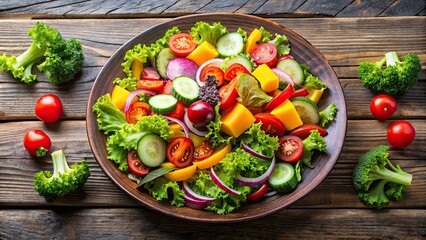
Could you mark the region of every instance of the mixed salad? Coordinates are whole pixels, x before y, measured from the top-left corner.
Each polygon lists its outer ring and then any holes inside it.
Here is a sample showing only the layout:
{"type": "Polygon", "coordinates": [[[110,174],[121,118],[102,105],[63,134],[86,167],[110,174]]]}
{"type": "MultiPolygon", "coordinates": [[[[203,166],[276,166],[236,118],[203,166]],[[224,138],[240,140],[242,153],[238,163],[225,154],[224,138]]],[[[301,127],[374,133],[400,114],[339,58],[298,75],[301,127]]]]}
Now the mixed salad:
{"type": "Polygon", "coordinates": [[[233,212],[246,202],[253,201],[279,193],[284,194],[294,190],[302,178],[304,168],[314,168],[312,158],[315,151],[326,152],[326,143],[323,138],[327,133],[326,126],[333,121],[337,110],[334,103],[319,111],[317,104],[328,85],[310,72],[310,67],[292,58],[290,44],[285,35],[273,34],[260,27],[248,32],[240,28],[236,31],[230,31],[220,23],[196,22],[189,32],[181,32],[177,26],[165,32],[164,36],[150,45],[139,44],[127,51],[122,64],[125,77],[115,79],[113,91],[100,97],[92,108],[97,115],[98,128],[107,135],[106,147],[109,159],[117,164],[118,169],[128,174],[129,178],[137,182],[138,189],[148,192],[159,201],[168,201],[173,205],[209,210],[221,214],[233,212]]]}

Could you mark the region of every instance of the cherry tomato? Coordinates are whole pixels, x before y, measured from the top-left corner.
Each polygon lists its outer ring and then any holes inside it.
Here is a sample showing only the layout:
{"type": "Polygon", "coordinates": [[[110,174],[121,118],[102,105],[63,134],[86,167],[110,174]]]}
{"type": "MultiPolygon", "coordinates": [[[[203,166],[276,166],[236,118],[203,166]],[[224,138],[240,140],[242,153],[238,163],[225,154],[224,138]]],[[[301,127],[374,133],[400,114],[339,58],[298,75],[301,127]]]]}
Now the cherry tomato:
{"type": "Polygon", "coordinates": [[[395,112],[397,108],[397,104],[395,99],[391,96],[386,94],[379,94],[372,99],[370,103],[370,109],[371,113],[375,116],[376,119],[381,120],[385,120],[391,117],[395,112]]]}
{"type": "Polygon", "coordinates": [[[407,121],[403,120],[398,120],[391,124],[388,129],[387,135],[387,139],[390,145],[391,145],[395,148],[404,148],[411,144],[413,141],[415,137],[415,130],[413,126],[407,121]]]}
{"type": "Polygon", "coordinates": [[[197,127],[203,127],[205,126],[213,120],[215,113],[213,108],[209,103],[200,100],[193,103],[188,107],[187,111],[187,115],[190,122],[197,127]]]}
{"type": "Polygon", "coordinates": [[[167,146],[166,152],[167,158],[172,164],[179,168],[183,168],[188,166],[191,165],[194,158],[194,154],[195,148],[193,143],[192,140],[186,137],[176,137],[169,142],[167,146]]]}
{"type": "Polygon", "coordinates": [[[154,91],[159,91],[163,89],[164,88],[164,84],[162,80],[148,80],[142,79],[144,80],[138,80],[137,83],[137,87],[140,89],[142,89],[154,91]]]}
{"type": "Polygon", "coordinates": [[[292,135],[297,136],[302,139],[302,140],[307,138],[312,130],[318,130],[318,131],[321,136],[325,136],[329,133],[326,130],[318,125],[314,124],[303,124],[302,126],[298,127],[290,132],[289,135],[292,135]]]}
{"type": "Polygon", "coordinates": [[[134,149],[133,149],[129,151],[127,155],[127,164],[130,172],[135,175],[138,176],[143,176],[149,173],[150,168],[142,163],[142,162],[139,158],[136,150],[134,149]]]}
{"type": "Polygon", "coordinates": [[[303,145],[302,141],[299,137],[291,135],[287,135],[282,137],[279,139],[279,148],[276,153],[276,156],[282,160],[288,162],[296,162],[301,158],[303,151],[303,145]]]}
{"type": "Polygon", "coordinates": [[[280,94],[276,96],[269,102],[267,104],[264,109],[264,110],[268,112],[273,110],[274,108],[278,106],[284,102],[292,96],[294,92],[294,87],[289,84],[280,94]]]}
{"type": "Polygon", "coordinates": [[[63,110],[62,104],[61,100],[55,95],[53,94],[46,94],[39,98],[40,99],[36,102],[35,109],[35,113],[38,118],[42,121],[46,123],[50,123],[55,122],[61,117],[63,110]]]}
{"type": "Polygon", "coordinates": [[[35,129],[36,130],[31,130],[29,131],[25,134],[23,142],[24,146],[31,156],[38,157],[42,157],[46,155],[46,154],[50,149],[51,145],[51,141],[48,135],[41,130],[35,129]]]}
{"type": "Polygon", "coordinates": [[[182,102],[178,101],[175,109],[172,111],[164,115],[178,119],[182,119],[184,115],[185,111],[185,106],[182,102]]]}
{"type": "Polygon", "coordinates": [[[162,90],[159,91],[159,94],[163,94],[172,95],[172,91],[173,83],[171,80],[167,80],[166,83],[162,89],[162,90]]]}
{"type": "Polygon", "coordinates": [[[193,38],[190,34],[186,33],[179,33],[172,36],[169,41],[169,45],[170,49],[175,56],[182,57],[186,57],[190,53],[196,48],[196,44],[194,43],[193,38]]]}
{"type": "Polygon", "coordinates": [[[194,158],[198,161],[203,160],[209,157],[214,154],[214,149],[212,144],[209,140],[205,139],[200,145],[196,147],[194,154],[194,158]]]}
{"type": "Polygon", "coordinates": [[[249,194],[247,197],[248,200],[253,201],[254,201],[261,198],[262,197],[266,194],[269,188],[269,183],[266,181],[265,183],[261,185],[261,186],[258,190],[254,192],[249,194]]]}
{"type": "Polygon", "coordinates": [[[236,98],[237,100],[238,94],[236,88],[235,89],[238,79],[239,78],[236,78],[228,84],[222,86],[218,91],[218,92],[220,99],[220,107],[218,107],[222,110],[226,109],[230,107],[234,104],[236,103],[236,98]]]}
{"type": "Polygon", "coordinates": [[[136,124],[142,117],[146,116],[151,115],[152,112],[148,104],[144,102],[136,102],[132,104],[131,104],[128,111],[126,113],[126,119],[128,123],[132,124],[136,124]]]}
{"type": "Polygon", "coordinates": [[[285,127],[283,123],[275,116],[271,114],[266,112],[261,112],[263,113],[258,113],[254,115],[255,119],[255,123],[262,122],[262,124],[261,129],[266,133],[272,136],[275,136],[280,137],[284,135],[285,131],[285,127]]]}
{"type": "Polygon", "coordinates": [[[224,77],[224,79],[229,82],[230,81],[231,81],[241,74],[243,73],[250,74],[250,71],[241,64],[237,63],[235,63],[231,65],[225,70],[224,77]]]}
{"type": "Polygon", "coordinates": [[[267,66],[272,67],[275,65],[277,58],[277,50],[276,46],[270,43],[262,43],[257,46],[251,53],[251,55],[255,62],[258,66],[264,64],[269,65],[267,66]]]}
{"type": "Polygon", "coordinates": [[[213,77],[214,75],[217,80],[218,81],[217,86],[221,86],[223,84],[224,80],[224,73],[222,69],[218,67],[211,65],[213,66],[208,66],[203,68],[201,71],[200,76],[200,80],[201,82],[205,82],[205,80],[208,76],[212,75],[213,77]]]}

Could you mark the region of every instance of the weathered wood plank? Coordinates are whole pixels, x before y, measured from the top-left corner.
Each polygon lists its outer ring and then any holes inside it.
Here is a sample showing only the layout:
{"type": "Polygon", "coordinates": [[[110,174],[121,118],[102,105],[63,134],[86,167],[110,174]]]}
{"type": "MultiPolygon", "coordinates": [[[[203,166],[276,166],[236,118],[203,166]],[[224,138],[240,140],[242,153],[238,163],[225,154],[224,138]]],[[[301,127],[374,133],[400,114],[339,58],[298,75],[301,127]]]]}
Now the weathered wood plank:
{"type": "Polygon", "coordinates": [[[52,238],[79,239],[177,239],[275,239],[361,239],[367,236],[373,239],[423,239],[426,234],[426,210],[398,210],[382,211],[378,215],[376,211],[362,210],[331,209],[319,210],[287,209],[275,214],[253,221],[213,225],[206,223],[197,223],[193,228],[194,222],[168,217],[138,208],[110,209],[101,208],[99,209],[61,209],[61,211],[49,210],[1,210],[0,229],[0,238],[5,239],[45,239],[47,235],[52,238]]]}
{"type": "Polygon", "coordinates": [[[426,1],[424,0],[400,0],[396,1],[388,8],[380,14],[378,15],[381,16],[403,16],[416,15],[420,13],[421,11],[425,9],[426,5],[426,1]]]}
{"type": "Polygon", "coordinates": [[[354,1],[348,5],[341,11],[335,16],[337,17],[374,17],[380,14],[381,13],[391,5],[394,1],[395,0],[356,0],[358,1],[354,1]]]}
{"type": "Polygon", "coordinates": [[[326,0],[307,0],[306,2],[302,4],[299,8],[295,10],[295,13],[300,14],[308,14],[319,15],[334,16],[336,15],[349,4],[353,1],[351,0],[330,1],[326,0]]]}
{"type": "Polygon", "coordinates": [[[280,11],[277,13],[285,14],[290,14],[292,13],[300,7],[306,0],[269,0],[264,3],[261,7],[254,12],[254,14],[262,14],[271,15],[278,12],[276,10],[280,11]]]}

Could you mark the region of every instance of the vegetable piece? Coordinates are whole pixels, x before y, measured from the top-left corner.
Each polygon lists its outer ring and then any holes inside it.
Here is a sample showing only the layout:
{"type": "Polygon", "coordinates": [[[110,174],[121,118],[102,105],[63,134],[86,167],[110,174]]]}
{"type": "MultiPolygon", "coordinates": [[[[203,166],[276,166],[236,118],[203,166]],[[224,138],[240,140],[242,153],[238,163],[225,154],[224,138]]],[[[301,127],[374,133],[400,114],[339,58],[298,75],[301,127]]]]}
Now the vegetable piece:
{"type": "Polygon", "coordinates": [[[166,158],[166,143],[161,137],[157,135],[152,133],[148,133],[141,137],[138,143],[137,149],[137,153],[142,163],[149,167],[158,167],[166,158]]]}
{"type": "Polygon", "coordinates": [[[261,129],[266,133],[272,136],[280,137],[284,135],[285,131],[285,127],[284,125],[276,116],[266,112],[261,112],[263,113],[258,113],[254,115],[255,119],[255,123],[262,122],[261,129]]]}
{"type": "Polygon", "coordinates": [[[227,134],[236,138],[238,137],[254,123],[255,119],[251,112],[242,104],[237,103],[230,108],[224,111],[221,116],[220,120],[222,123],[221,127],[221,131],[227,134]]]}
{"type": "Polygon", "coordinates": [[[211,143],[207,138],[206,140],[202,141],[202,143],[198,145],[195,145],[194,158],[196,161],[200,161],[205,159],[208,158],[213,155],[214,151],[214,149],[211,143]]]}
{"type": "Polygon", "coordinates": [[[151,114],[151,110],[148,104],[144,102],[136,102],[132,104],[129,109],[126,113],[126,118],[127,122],[131,124],[135,124],[137,122],[143,117],[151,114]]]}
{"type": "Polygon", "coordinates": [[[318,103],[321,98],[323,94],[325,89],[323,88],[322,88],[319,90],[312,87],[307,87],[306,90],[308,91],[308,95],[306,97],[313,101],[313,102],[318,103]]]}
{"type": "Polygon", "coordinates": [[[232,33],[227,33],[221,36],[218,40],[216,44],[216,46],[218,53],[222,56],[227,57],[241,53],[244,49],[244,42],[243,38],[240,33],[236,32],[230,32],[232,33]]]}
{"type": "MultiPolygon", "coordinates": [[[[279,146],[277,137],[272,137],[265,133],[261,128],[262,123],[254,123],[240,138],[242,146],[244,143],[254,151],[258,153],[266,156],[270,159],[275,155],[275,151],[277,150],[279,146]]],[[[263,162],[260,164],[264,164],[263,162]]]]}
{"type": "Polygon", "coordinates": [[[26,132],[23,142],[24,146],[31,156],[36,157],[44,157],[50,149],[51,145],[51,141],[48,135],[41,130],[37,129],[26,132]]]}
{"type": "Polygon", "coordinates": [[[284,59],[277,63],[276,69],[277,68],[289,74],[295,83],[302,85],[304,82],[304,72],[302,68],[296,60],[292,59],[284,59]]]}
{"type": "Polygon", "coordinates": [[[278,55],[285,55],[290,53],[290,45],[288,39],[285,35],[280,35],[276,33],[274,39],[269,41],[269,42],[277,47],[278,55]]]}
{"type": "Polygon", "coordinates": [[[185,206],[187,206],[187,207],[200,210],[206,208],[208,204],[208,202],[203,200],[199,200],[188,196],[186,195],[184,195],[185,202],[185,206]]]}
{"type": "Polygon", "coordinates": [[[167,65],[166,71],[167,79],[173,80],[178,77],[183,76],[189,77],[193,79],[195,79],[198,68],[198,65],[193,61],[189,59],[185,58],[182,58],[178,57],[180,58],[175,58],[170,60],[167,65]]]}
{"type": "Polygon", "coordinates": [[[302,125],[303,123],[298,114],[296,109],[291,101],[287,99],[286,101],[271,111],[271,114],[275,115],[284,125],[286,130],[290,131],[302,125]]]}
{"type": "Polygon", "coordinates": [[[272,159],[270,157],[257,152],[251,148],[246,144],[242,143],[241,146],[242,149],[253,156],[264,160],[268,160],[272,159]]]}
{"type": "Polygon", "coordinates": [[[159,94],[154,96],[149,99],[149,106],[152,111],[161,114],[165,114],[169,113],[175,109],[178,101],[176,98],[170,95],[163,94],[159,94]]]}
{"type": "Polygon", "coordinates": [[[171,171],[175,170],[174,166],[173,168],[157,168],[151,171],[140,180],[137,187],[138,189],[146,183],[147,183],[154,180],[154,179],[158,178],[171,171]]]}
{"type": "Polygon", "coordinates": [[[205,78],[206,80],[207,76],[203,77],[203,80],[201,80],[201,72],[206,68],[211,66],[220,67],[223,62],[223,59],[219,58],[214,58],[209,60],[208,60],[201,65],[198,69],[196,75],[196,80],[200,87],[204,86],[205,78]]]}
{"type": "Polygon", "coordinates": [[[273,98],[271,100],[264,108],[265,111],[271,111],[285,102],[294,94],[294,89],[292,85],[288,85],[283,91],[273,98]]]}
{"type": "Polygon", "coordinates": [[[232,146],[231,144],[227,144],[223,146],[215,151],[214,152],[211,156],[205,159],[198,161],[194,161],[193,163],[200,169],[207,169],[219,163],[225,156],[227,154],[232,150],[232,146]]]}
{"type": "Polygon", "coordinates": [[[205,82],[205,79],[209,76],[213,76],[216,78],[218,87],[222,85],[224,81],[224,73],[221,68],[214,66],[206,66],[208,67],[204,67],[200,74],[200,80],[201,82],[205,82]]]}
{"type": "Polygon", "coordinates": [[[251,55],[255,62],[258,66],[264,64],[270,67],[276,66],[275,65],[277,58],[277,49],[274,44],[266,43],[262,43],[257,46],[251,53],[251,55]]]}
{"type": "MultiPolygon", "coordinates": [[[[126,105],[126,100],[130,94],[130,92],[124,88],[121,87],[117,85],[114,85],[114,87],[111,93],[111,100],[114,105],[121,110],[123,110],[125,105],[126,105]]],[[[130,105],[129,103],[128,108],[130,105]]],[[[133,101],[133,98],[132,99],[133,101]]]]}
{"type": "Polygon", "coordinates": [[[203,21],[199,21],[194,24],[190,31],[190,35],[194,37],[194,42],[199,45],[203,43],[203,42],[207,42],[214,46],[215,46],[218,38],[222,35],[228,32],[226,27],[222,26],[221,24],[217,22],[210,25],[207,23],[203,21]]]}
{"type": "Polygon", "coordinates": [[[289,163],[280,162],[276,164],[275,163],[275,167],[271,175],[268,180],[270,188],[280,193],[287,193],[295,189],[298,184],[298,183],[295,172],[293,166],[289,163]]]}
{"type": "Polygon", "coordinates": [[[271,69],[275,74],[278,78],[279,82],[279,89],[285,89],[285,87],[289,84],[293,86],[294,88],[294,82],[290,75],[283,71],[277,68],[271,68],[271,69]]]}
{"type": "Polygon", "coordinates": [[[312,130],[307,138],[302,141],[303,145],[303,151],[302,156],[300,160],[303,164],[310,168],[313,168],[312,161],[312,157],[314,153],[314,150],[317,150],[321,152],[326,152],[326,143],[323,138],[320,134],[318,130],[312,130]]]}
{"type": "Polygon", "coordinates": [[[402,149],[408,146],[414,141],[415,135],[415,130],[413,126],[407,121],[403,120],[397,120],[389,126],[387,133],[387,139],[390,145],[396,148],[402,149]]]}
{"type": "Polygon", "coordinates": [[[150,168],[144,164],[142,162],[138,156],[138,154],[136,150],[132,149],[132,150],[128,152],[127,159],[127,164],[130,172],[135,175],[138,176],[144,176],[149,173],[150,168]]]}
{"type": "Polygon", "coordinates": [[[55,122],[61,117],[63,110],[62,103],[60,99],[56,95],[52,94],[46,94],[41,97],[40,97],[36,103],[35,108],[35,113],[38,118],[42,121],[46,123],[51,123],[55,122]]]}
{"type": "Polygon", "coordinates": [[[310,134],[311,131],[316,130],[319,132],[320,136],[324,137],[325,136],[328,134],[327,130],[326,130],[318,125],[312,124],[304,124],[288,133],[291,135],[297,136],[303,140],[307,138],[310,134]]]}
{"type": "Polygon", "coordinates": [[[404,56],[402,62],[399,58],[396,52],[388,52],[383,59],[373,64],[372,63],[364,62],[360,63],[358,70],[358,75],[362,82],[362,86],[377,94],[384,93],[393,96],[403,95],[414,86],[418,79],[421,68],[420,59],[416,54],[408,54],[404,56]],[[386,67],[382,68],[385,63],[386,63],[386,67]]]}
{"type": "Polygon", "coordinates": [[[261,89],[258,82],[255,78],[248,74],[243,73],[238,77],[238,81],[236,87],[237,92],[239,97],[237,98],[237,102],[247,107],[260,107],[264,105],[270,101],[272,97],[268,95],[263,91],[261,89]]]}
{"type": "Polygon", "coordinates": [[[170,38],[169,42],[169,46],[173,54],[179,57],[185,57],[189,54],[195,49],[197,45],[194,43],[193,38],[190,34],[186,33],[177,33],[170,38]]]}
{"type": "Polygon", "coordinates": [[[268,192],[269,188],[269,185],[267,180],[257,191],[253,192],[248,195],[247,194],[247,199],[251,201],[255,201],[263,197],[268,192]]]}
{"type": "Polygon", "coordinates": [[[390,161],[389,158],[388,146],[380,145],[365,153],[359,160],[353,171],[353,181],[355,189],[356,190],[361,201],[370,206],[375,206],[376,208],[380,208],[388,204],[389,200],[388,198],[401,199],[404,191],[406,187],[411,185],[412,175],[401,169],[399,165],[394,166],[390,161]]]}
{"type": "Polygon", "coordinates": [[[370,105],[370,110],[376,119],[381,120],[385,120],[391,117],[395,112],[397,108],[397,104],[395,99],[391,96],[386,94],[380,94],[372,98],[370,105]]]}
{"type": "Polygon", "coordinates": [[[218,89],[217,88],[217,82],[218,82],[214,76],[209,76],[205,79],[205,83],[204,85],[200,87],[199,94],[199,99],[202,101],[208,102],[211,106],[216,106],[221,100],[218,89]]]}
{"type": "Polygon", "coordinates": [[[253,187],[261,185],[268,181],[268,180],[272,173],[275,167],[275,158],[273,158],[269,167],[263,174],[259,176],[254,178],[250,178],[244,177],[239,174],[238,174],[236,178],[236,182],[241,185],[243,185],[253,187]]]}
{"type": "Polygon", "coordinates": [[[92,111],[97,114],[97,118],[98,128],[103,131],[107,134],[117,131],[125,124],[127,124],[126,118],[123,112],[117,107],[113,103],[111,99],[111,95],[108,93],[99,98],[93,106],[92,111]]]}
{"type": "Polygon", "coordinates": [[[160,80],[161,78],[161,77],[157,71],[152,67],[144,67],[142,71],[140,76],[141,79],[152,80],[160,80]]]}
{"type": "Polygon", "coordinates": [[[51,154],[52,158],[53,168],[53,174],[49,171],[39,171],[34,174],[34,184],[35,190],[49,202],[54,200],[56,198],[70,193],[83,186],[87,180],[90,175],[88,166],[84,159],[80,163],[76,163],[69,167],[63,150],[57,150],[51,154]]]}
{"type": "Polygon", "coordinates": [[[194,61],[198,66],[200,66],[207,61],[211,59],[216,58],[219,54],[215,47],[213,45],[206,41],[206,42],[201,43],[198,47],[187,56],[187,59],[194,61]]]}
{"type": "Polygon", "coordinates": [[[159,91],[164,88],[164,84],[162,80],[149,80],[141,79],[143,80],[138,80],[137,85],[138,88],[140,89],[152,91],[159,91]]]}
{"type": "Polygon", "coordinates": [[[171,80],[167,80],[164,82],[166,82],[163,88],[163,89],[158,92],[160,94],[172,95],[172,86],[173,84],[171,80]]]}
{"type": "Polygon", "coordinates": [[[150,196],[151,195],[158,201],[162,201],[166,200],[170,201],[170,204],[179,207],[184,206],[185,202],[185,197],[184,199],[185,194],[183,190],[181,189],[179,184],[175,181],[171,181],[166,178],[162,176],[149,181],[142,186],[149,192],[150,196]]]}
{"type": "MultiPolygon", "coordinates": [[[[182,168],[171,171],[165,174],[163,176],[172,181],[184,181],[188,179],[193,176],[197,169],[197,167],[196,166],[192,164],[192,165],[182,168]]],[[[161,164],[161,167],[166,168],[175,168],[175,165],[169,162],[165,162],[161,164]]]]}
{"type": "Polygon", "coordinates": [[[320,121],[320,116],[317,105],[312,101],[309,99],[305,97],[295,97],[291,99],[291,101],[295,108],[299,116],[303,123],[314,124],[318,124],[320,121]]]}
{"type": "Polygon", "coordinates": [[[163,48],[163,49],[159,51],[158,55],[156,56],[155,65],[157,71],[161,77],[161,78],[166,79],[168,78],[167,69],[167,68],[169,61],[177,57],[171,52],[170,48],[163,48]]]}
{"type": "Polygon", "coordinates": [[[217,199],[215,198],[209,197],[198,194],[192,190],[189,186],[187,181],[183,181],[182,187],[186,195],[192,198],[200,200],[207,201],[209,203],[210,203],[217,199]]]}
{"type": "Polygon", "coordinates": [[[181,77],[178,77],[173,80],[173,84],[172,93],[175,98],[185,104],[190,104],[194,102],[198,99],[199,94],[199,90],[200,88],[196,82],[196,81],[189,77],[183,76],[179,76],[181,77]]]}
{"type": "Polygon", "coordinates": [[[260,29],[255,28],[251,33],[249,36],[245,45],[245,50],[244,52],[249,54],[256,48],[257,44],[257,42],[261,39],[262,35],[262,33],[258,30],[260,29]]]}
{"type": "Polygon", "coordinates": [[[217,176],[215,172],[213,167],[211,167],[210,170],[210,176],[213,182],[223,190],[229,194],[236,196],[240,195],[242,193],[229,187],[217,176]]]}
{"type": "Polygon", "coordinates": [[[175,166],[179,168],[182,168],[187,167],[191,165],[194,158],[194,151],[195,149],[192,140],[186,137],[178,137],[173,139],[168,143],[167,148],[165,151],[167,155],[167,159],[175,166]]]}
{"type": "Polygon", "coordinates": [[[278,76],[265,64],[261,64],[263,65],[258,66],[252,73],[253,76],[259,81],[261,88],[264,92],[269,92],[273,91],[277,89],[279,85],[279,81],[278,76]]]}
{"type": "Polygon", "coordinates": [[[218,93],[220,97],[220,109],[223,110],[230,108],[231,106],[237,102],[238,93],[237,92],[236,87],[238,80],[238,78],[236,78],[228,84],[222,86],[218,91],[218,93]]]}
{"type": "Polygon", "coordinates": [[[156,95],[156,92],[151,91],[142,89],[138,89],[131,92],[128,95],[125,101],[124,107],[123,108],[123,112],[125,112],[125,113],[130,110],[129,109],[132,103],[136,102],[139,99],[135,97],[141,94],[147,94],[152,96],[156,95]]]}
{"type": "Polygon", "coordinates": [[[142,75],[141,75],[144,69],[143,64],[139,59],[134,59],[131,66],[131,71],[134,78],[136,78],[136,80],[140,80],[142,75]]]}
{"type": "Polygon", "coordinates": [[[183,117],[185,112],[185,106],[182,102],[178,101],[177,102],[175,109],[168,113],[164,114],[163,115],[171,117],[177,119],[182,120],[183,117]]]}
{"type": "MultiPolygon", "coordinates": [[[[256,65],[254,61],[249,54],[241,54],[231,56],[224,59],[222,65],[221,63],[221,68],[224,70],[228,69],[230,66],[236,63],[240,64],[248,71],[245,73],[250,73],[256,65]]],[[[231,78],[227,81],[230,81],[234,78],[231,78]]]]}
{"type": "Polygon", "coordinates": [[[325,127],[329,125],[334,119],[337,111],[337,108],[335,103],[331,103],[331,104],[321,111],[319,113],[320,118],[319,125],[323,127],[325,127]]]}
{"type": "Polygon", "coordinates": [[[187,112],[188,118],[191,123],[197,127],[202,127],[206,126],[209,122],[213,120],[214,116],[214,110],[212,106],[208,103],[203,101],[197,101],[193,103],[188,107],[187,112]]]}
{"type": "Polygon", "coordinates": [[[231,81],[237,77],[238,76],[244,73],[246,74],[250,74],[250,71],[243,65],[239,63],[233,63],[233,64],[226,68],[224,75],[225,80],[230,81],[231,81]]]}
{"type": "MultiPolygon", "coordinates": [[[[188,128],[183,122],[178,119],[172,117],[166,116],[163,115],[163,117],[171,121],[176,123],[184,130],[186,138],[187,137],[189,137],[190,133],[188,128]]],[[[167,136],[169,137],[172,135],[167,136]]]]}
{"type": "Polygon", "coordinates": [[[293,163],[299,161],[302,156],[303,150],[303,145],[302,141],[299,137],[292,135],[285,135],[287,136],[282,136],[279,140],[280,147],[276,153],[276,156],[280,159],[286,162],[290,162],[293,163]]]}

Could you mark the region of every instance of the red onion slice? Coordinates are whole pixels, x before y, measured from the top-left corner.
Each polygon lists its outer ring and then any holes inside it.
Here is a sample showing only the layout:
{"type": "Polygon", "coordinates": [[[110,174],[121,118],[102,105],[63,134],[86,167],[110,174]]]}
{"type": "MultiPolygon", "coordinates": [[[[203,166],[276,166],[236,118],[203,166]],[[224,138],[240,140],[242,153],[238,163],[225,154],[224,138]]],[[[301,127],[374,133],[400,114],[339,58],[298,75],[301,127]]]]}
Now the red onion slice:
{"type": "Polygon", "coordinates": [[[247,145],[243,143],[242,144],[242,149],[248,153],[258,158],[265,160],[269,160],[272,158],[257,152],[251,148],[247,145]]]}
{"type": "Polygon", "coordinates": [[[270,197],[275,195],[279,192],[275,191],[267,191],[269,192],[265,193],[264,197],[270,197]]]}
{"type": "Polygon", "coordinates": [[[172,117],[166,116],[163,115],[163,117],[180,125],[184,131],[187,138],[189,138],[189,132],[190,134],[188,127],[181,121],[177,119],[172,117]]]}
{"type": "Polygon", "coordinates": [[[187,115],[187,113],[185,110],[184,117],[184,123],[186,124],[190,131],[199,136],[204,137],[207,133],[207,131],[201,131],[196,128],[190,121],[187,115]]]}
{"type": "Polygon", "coordinates": [[[275,156],[272,160],[270,165],[267,171],[258,177],[254,178],[250,178],[244,177],[239,174],[237,175],[236,182],[241,185],[253,187],[256,186],[258,186],[266,182],[271,175],[275,166],[275,156]]]}
{"type": "Polygon", "coordinates": [[[280,56],[277,61],[278,64],[281,60],[286,59],[293,59],[295,58],[291,55],[289,54],[285,54],[281,56],[280,56]]]}
{"type": "Polygon", "coordinates": [[[215,198],[209,197],[200,195],[194,192],[188,185],[187,181],[183,181],[183,183],[182,187],[186,195],[191,198],[198,200],[205,201],[208,203],[210,203],[215,200],[217,199],[215,198]]]}
{"type": "Polygon", "coordinates": [[[143,93],[151,95],[156,95],[157,93],[153,91],[141,89],[136,90],[132,91],[126,99],[126,101],[123,110],[126,113],[128,111],[131,104],[135,96],[136,96],[141,93],[143,93]]]}
{"type": "Polygon", "coordinates": [[[278,77],[280,82],[284,82],[289,84],[293,86],[295,84],[292,78],[289,74],[282,70],[277,68],[273,68],[271,69],[278,77]]]}
{"type": "Polygon", "coordinates": [[[215,66],[220,68],[220,67],[224,60],[220,58],[216,58],[208,60],[201,65],[198,69],[196,73],[196,80],[200,87],[203,86],[204,86],[204,82],[201,81],[200,77],[202,69],[210,65],[215,66]]]}
{"type": "Polygon", "coordinates": [[[185,206],[195,209],[204,209],[208,204],[208,202],[207,201],[195,199],[190,197],[186,195],[184,195],[185,202],[185,206]]]}
{"type": "Polygon", "coordinates": [[[225,185],[216,174],[212,166],[210,169],[210,175],[214,183],[220,187],[223,190],[228,193],[232,195],[239,196],[241,193],[238,191],[228,187],[228,186],[225,185]]]}

